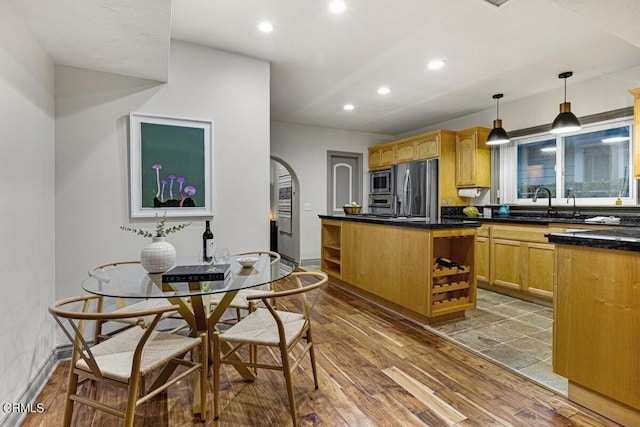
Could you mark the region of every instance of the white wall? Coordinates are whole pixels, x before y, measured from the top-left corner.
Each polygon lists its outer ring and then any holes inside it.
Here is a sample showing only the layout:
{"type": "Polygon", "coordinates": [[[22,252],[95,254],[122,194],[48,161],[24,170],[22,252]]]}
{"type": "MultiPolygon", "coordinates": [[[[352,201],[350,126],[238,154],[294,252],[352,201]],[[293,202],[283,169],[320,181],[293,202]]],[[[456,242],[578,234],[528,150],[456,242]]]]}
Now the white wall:
{"type": "MultiPolygon", "coordinates": [[[[53,300],[55,291],[54,279],[55,271],[54,240],[55,236],[54,205],[54,64],[6,0],[0,0],[0,179],[3,197],[0,207],[0,269],[2,277],[2,297],[0,303],[0,402],[30,402],[39,387],[33,380],[41,369],[47,371],[54,344],[54,323],[46,309],[53,300]]],[[[0,424],[15,425],[16,413],[0,411],[0,424]]]]}
{"type": "Polygon", "coordinates": [[[271,155],[275,158],[283,160],[291,167],[298,178],[299,186],[300,204],[311,203],[311,211],[300,210],[300,259],[302,264],[306,260],[316,260],[320,258],[320,221],[318,215],[327,213],[327,151],[343,151],[363,154],[363,198],[368,198],[368,156],[367,147],[388,141],[390,137],[385,135],[348,131],[322,127],[302,125],[279,122],[271,122],[271,155]]]}
{"type": "MultiPolygon", "coordinates": [[[[640,67],[635,67],[627,70],[579,82],[574,82],[577,76],[567,79],[567,101],[571,103],[572,112],[579,117],[633,106],[633,98],[627,90],[640,87],[640,67]]],[[[558,79],[558,89],[516,101],[509,102],[509,93],[505,93],[500,103],[500,117],[503,122],[503,127],[508,131],[528,128],[552,123],[559,111],[559,104],[563,102],[564,92],[562,80],[558,79]]],[[[404,137],[438,129],[459,130],[477,126],[491,128],[496,117],[495,103],[492,108],[478,113],[439,123],[426,127],[405,132],[397,137],[404,137]]],[[[495,87],[495,93],[500,92],[500,87],[495,87]]]]}
{"type": "MultiPolygon", "coordinates": [[[[167,84],[66,67],[57,67],[56,72],[56,242],[57,265],[56,278],[57,298],[81,293],[81,283],[89,266],[106,261],[136,259],[147,240],[118,228],[123,225],[153,229],[153,220],[129,220],[128,167],[128,114],[132,111],[172,116],[211,119],[213,123],[214,155],[213,168],[215,217],[212,223],[215,245],[228,246],[232,252],[269,248],[269,64],[263,61],[181,42],[171,42],[170,78],[167,84]]],[[[198,256],[205,220],[196,218],[191,227],[169,236],[167,240],[175,245],[179,256],[198,256]]],[[[172,225],[185,221],[171,220],[172,225]]]]}

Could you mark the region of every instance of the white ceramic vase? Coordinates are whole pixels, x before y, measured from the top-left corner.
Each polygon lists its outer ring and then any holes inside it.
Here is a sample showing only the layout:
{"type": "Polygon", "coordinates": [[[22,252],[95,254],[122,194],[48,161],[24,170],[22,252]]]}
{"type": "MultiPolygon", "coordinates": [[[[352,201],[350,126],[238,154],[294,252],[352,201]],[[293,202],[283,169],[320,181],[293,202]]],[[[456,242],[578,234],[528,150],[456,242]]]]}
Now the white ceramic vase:
{"type": "Polygon", "coordinates": [[[165,237],[153,237],[152,242],[143,248],[140,255],[141,266],[150,273],[162,273],[168,270],[174,265],[176,258],[176,248],[170,243],[165,241],[165,237]]]}

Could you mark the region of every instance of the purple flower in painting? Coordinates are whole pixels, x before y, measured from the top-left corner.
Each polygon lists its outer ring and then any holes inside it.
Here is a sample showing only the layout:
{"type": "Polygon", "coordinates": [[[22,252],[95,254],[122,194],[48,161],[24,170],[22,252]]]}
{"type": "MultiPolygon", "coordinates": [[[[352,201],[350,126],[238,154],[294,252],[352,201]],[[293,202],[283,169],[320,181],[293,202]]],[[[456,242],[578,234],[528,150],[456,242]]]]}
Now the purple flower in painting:
{"type": "Polygon", "coordinates": [[[160,185],[160,179],[159,170],[162,169],[162,165],[160,164],[155,164],[151,167],[156,170],[157,188],[156,198],[158,198],[160,195],[160,190],[161,192],[160,185]]]}
{"type": "Polygon", "coordinates": [[[163,202],[164,202],[164,190],[167,183],[167,181],[163,179],[159,182],[162,184],[161,190],[160,201],[163,202]]]}
{"type": "Polygon", "coordinates": [[[170,180],[169,187],[169,199],[173,199],[173,193],[172,189],[173,183],[176,177],[175,175],[169,175],[168,178],[170,180]]]}
{"type": "Polygon", "coordinates": [[[178,176],[177,181],[179,184],[178,194],[181,195],[182,193],[182,187],[185,181],[186,181],[184,177],[179,177],[178,176]]]}

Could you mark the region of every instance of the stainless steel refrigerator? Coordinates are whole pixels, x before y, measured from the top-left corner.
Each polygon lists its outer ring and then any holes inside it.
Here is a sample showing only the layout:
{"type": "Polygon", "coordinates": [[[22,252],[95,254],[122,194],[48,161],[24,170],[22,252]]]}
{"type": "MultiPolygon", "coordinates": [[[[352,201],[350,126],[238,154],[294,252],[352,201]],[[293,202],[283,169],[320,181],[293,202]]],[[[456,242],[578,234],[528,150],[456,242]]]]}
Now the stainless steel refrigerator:
{"type": "Polygon", "coordinates": [[[426,217],[431,221],[435,221],[439,219],[438,204],[438,159],[416,161],[394,165],[392,170],[394,179],[393,200],[393,213],[398,216],[411,216],[426,217]]]}

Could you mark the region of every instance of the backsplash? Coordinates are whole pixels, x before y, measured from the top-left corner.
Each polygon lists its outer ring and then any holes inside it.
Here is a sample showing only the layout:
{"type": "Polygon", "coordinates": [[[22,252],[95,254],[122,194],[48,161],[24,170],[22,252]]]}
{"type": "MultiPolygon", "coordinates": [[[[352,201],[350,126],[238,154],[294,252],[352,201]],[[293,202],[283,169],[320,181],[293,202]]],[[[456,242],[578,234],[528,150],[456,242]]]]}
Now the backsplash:
{"type": "MultiPolygon", "coordinates": [[[[626,225],[636,225],[640,226],[640,207],[624,207],[583,206],[575,208],[580,216],[575,219],[584,219],[596,216],[613,216],[621,218],[621,224],[626,225]]],[[[547,217],[547,211],[546,206],[541,206],[540,208],[529,206],[509,205],[510,217],[547,217]]],[[[466,217],[462,210],[467,206],[443,206],[441,209],[441,218],[447,218],[466,217]]],[[[553,208],[556,212],[555,218],[573,218],[573,206],[554,205],[553,208]]],[[[481,214],[484,208],[491,208],[493,218],[499,217],[498,212],[500,205],[486,205],[482,206],[476,206],[481,214]]]]}

